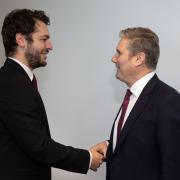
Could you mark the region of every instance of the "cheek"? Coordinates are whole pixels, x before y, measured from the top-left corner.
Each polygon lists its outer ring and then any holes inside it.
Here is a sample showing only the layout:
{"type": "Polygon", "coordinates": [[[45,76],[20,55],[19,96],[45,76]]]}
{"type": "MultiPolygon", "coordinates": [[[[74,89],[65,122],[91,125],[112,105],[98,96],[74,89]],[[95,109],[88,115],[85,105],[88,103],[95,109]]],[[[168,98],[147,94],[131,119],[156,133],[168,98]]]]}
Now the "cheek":
{"type": "Polygon", "coordinates": [[[126,65],[125,62],[121,61],[123,60],[118,60],[116,64],[118,69],[123,70],[124,69],[126,65]]]}
{"type": "Polygon", "coordinates": [[[37,45],[33,46],[38,50],[40,51],[44,49],[45,48],[45,44],[41,42],[39,42],[35,44],[37,45]]]}
{"type": "Polygon", "coordinates": [[[117,58],[116,65],[119,67],[121,67],[123,63],[123,61],[119,58],[118,60],[117,58]]]}
{"type": "Polygon", "coordinates": [[[131,71],[131,70],[130,66],[126,63],[125,62],[121,62],[120,64],[119,62],[118,69],[118,74],[124,77],[125,76],[131,71]]]}

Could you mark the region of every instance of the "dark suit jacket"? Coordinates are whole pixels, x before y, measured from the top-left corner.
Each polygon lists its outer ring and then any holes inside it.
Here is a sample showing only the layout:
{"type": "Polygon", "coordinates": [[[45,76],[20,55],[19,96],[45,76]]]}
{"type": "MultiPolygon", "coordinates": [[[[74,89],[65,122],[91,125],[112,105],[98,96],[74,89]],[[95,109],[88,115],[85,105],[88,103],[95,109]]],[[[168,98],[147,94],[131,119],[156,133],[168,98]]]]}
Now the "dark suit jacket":
{"type": "Polygon", "coordinates": [[[158,79],[156,74],[146,85],[134,106],[124,126],[117,145],[114,152],[112,152],[113,126],[110,138],[108,151],[107,152],[107,176],[106,180],[180,180],[180,96],[178,92],[158,79]]]}
{"type": "Polygon", "coordinates": [[[4,65],[0,70],[0,179],[3,180],[8,179],[10,175],[13,180],[35,180],[51,180],[51,167],[55,167],[74,172],[83,173],[87,173],[89,164],[90,156],[88,151],[74,148],[69,146],[65,146],[56,142],[51,138],[46,114],[44,106],[40,96],[34,89],[28,76],[21,66],[20,66],[15,62],[9,59],[7,59],[4,65]]]}

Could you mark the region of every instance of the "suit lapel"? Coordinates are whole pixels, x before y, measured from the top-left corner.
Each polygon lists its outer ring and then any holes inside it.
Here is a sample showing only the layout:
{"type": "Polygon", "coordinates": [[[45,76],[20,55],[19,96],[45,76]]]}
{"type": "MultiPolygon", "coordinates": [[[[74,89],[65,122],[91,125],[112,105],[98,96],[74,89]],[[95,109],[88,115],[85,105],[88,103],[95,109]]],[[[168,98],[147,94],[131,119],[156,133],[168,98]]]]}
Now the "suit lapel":
{"type": "Polygon", "coordinates": [[[130,113],[122,130],[121,135],[114,151],[114,153],[115,155],[118,149],[126,138],[128,134],[133,126],[133,125],[144,110],[144,109],[148,103],[151,96],[150,95],[152,92],[155,86],[159,80],[156,74],[147,84],[144,88],[138,99],[130,113]]]}

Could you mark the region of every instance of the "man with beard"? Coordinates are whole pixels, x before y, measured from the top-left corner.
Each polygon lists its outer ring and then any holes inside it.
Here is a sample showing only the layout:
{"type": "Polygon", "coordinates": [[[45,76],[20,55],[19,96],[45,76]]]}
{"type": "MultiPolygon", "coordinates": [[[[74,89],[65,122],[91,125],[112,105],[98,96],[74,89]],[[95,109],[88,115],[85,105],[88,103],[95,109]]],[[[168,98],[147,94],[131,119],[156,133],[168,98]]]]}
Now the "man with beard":
{"type": "Polygon", "coordinates": [[[32,71],[36,68],[47,65],[46,60],[48,52],[53,48],[51,43],[47,25],[49,25],[49,19],[43,11],[22,9],[18,10],[14,10],[8,14],[5,18],[2,29],[2,36],[7,59],[4,65],[0,70],[0,180],[51,180],[51,167],[60,168],[69,171],[80,173],[87,173],[88,169],[96,170],[102,162],[105,154],[107,145],[103,142],[87,150],[75,148],[58,143],[51,138],[46,113],[42,100],[38,91],[35,77],[32,71]]]}

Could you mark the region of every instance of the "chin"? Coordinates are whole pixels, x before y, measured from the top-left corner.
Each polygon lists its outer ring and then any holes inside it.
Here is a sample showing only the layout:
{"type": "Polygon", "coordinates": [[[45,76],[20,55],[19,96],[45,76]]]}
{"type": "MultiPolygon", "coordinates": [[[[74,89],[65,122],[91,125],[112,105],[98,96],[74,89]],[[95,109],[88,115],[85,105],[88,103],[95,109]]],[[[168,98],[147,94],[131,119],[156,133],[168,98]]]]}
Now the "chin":
{"type": "Polygon", "coordinates": [[[46,66],[47,64],[46,60],[45,59],[40,62],[41,66],[46,66]]]}
{"type": "Polygon", "coordinates": [[[120,77],[119,73],[116,73],[116,78],[119,79],[120,77]]]}
{"type": "Polygon", "coordinates": [[[41,67],[42,65],[43,67],[47,65],[46,61],[45,63],[41,63],[41,67]]]}
{"type": "Polygon", "coordinates": [[[120,75],[116,74],[116,78],[121,81],[123,81],[123,79],[120,75]]]}

